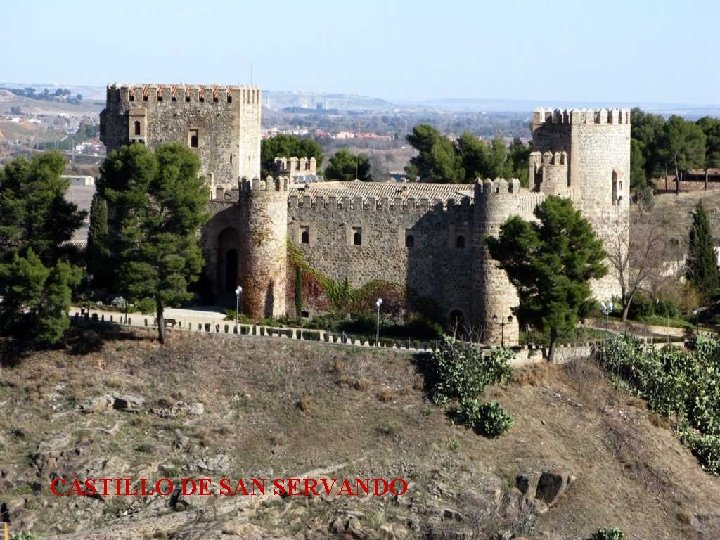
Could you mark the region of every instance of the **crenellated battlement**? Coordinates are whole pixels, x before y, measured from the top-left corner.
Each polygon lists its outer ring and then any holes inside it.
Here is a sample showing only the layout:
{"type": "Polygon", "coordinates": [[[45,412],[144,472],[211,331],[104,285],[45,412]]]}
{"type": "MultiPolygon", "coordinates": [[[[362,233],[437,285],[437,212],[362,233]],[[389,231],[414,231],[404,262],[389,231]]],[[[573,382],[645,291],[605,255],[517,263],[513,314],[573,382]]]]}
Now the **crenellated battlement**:
{"type": "Polygon", "coordinates": [[[125,104],[134,102],[161,103],[197,103],[235,105],[240,104],[261,106],[261,92],[259,88],[254,86],[232,86],[168,84],[149,84],[131,85],[115,83],[107,87],[107,103],[125,104]]]}
{"type": "Polygon", "coordinates": [[[521,194],[522,190],[519,179],[514,178],[512,179],[497,178],[495,179],[477,179],[475,185],[475,197],[509,194],[515,196],[521,194]]]}
{"type": "Polygon", "coordinates": [[[308,194],[301,195],[296,192],[288,196],[288,205],[290,209],[320,210],[347,211],[387,212],[415,214],[419,212],[426,212],[430,210],[439,211],[470,210],[473,204],[472,198],[467,196],[458,198],[440,199],[406,197],[402,198],[398,197],[394,198],[367,196],[353,196],[319,195],[312,196],[308,194]]]}
{"type": "Polygon", "coordinates": [[[563,109],[537,108],[533,114],[533,125],[548,124],[631,124],[630,109],[563,109]]]}
{"type": "Polygon", "coordinates": [[[256,178],[251,179],[243,178],[239,181],[239,189],[241,194],[247,194],[255,192],[288,192],[289,178],[284,176],[274,177],[268,176],[264,179],[256,178]]]}

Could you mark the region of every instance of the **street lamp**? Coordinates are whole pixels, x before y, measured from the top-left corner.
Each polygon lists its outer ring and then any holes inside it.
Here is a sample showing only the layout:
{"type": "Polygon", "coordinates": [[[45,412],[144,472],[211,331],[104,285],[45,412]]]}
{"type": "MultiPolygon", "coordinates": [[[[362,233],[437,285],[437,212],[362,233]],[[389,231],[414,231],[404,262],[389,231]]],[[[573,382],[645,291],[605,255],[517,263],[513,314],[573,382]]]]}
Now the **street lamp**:
{"type": "Polygon", "coordinates": [[[492,319],[495,324],[500,324],[501,328],[501,347],[504,347],[504,325],[512,323],[513,319],[512,315],[507,317],[507,323],[504,318],[500,318],[499,319],[497,315],[493,315],[492,319]]]}
{"type": "Polygon", "coordinates": [[[695,308],[692,313],[695,319],[696,332],[696,336],[698,334],[699,330],[699,309],[695,308]]]}
{"type": "Polygon", "coordinates": [[[377,308],[377,316],[376,337],[376,346],[380,347],[379,346],[379,340],[380,318],[380,308],[383,302],[382,298],[378,298],[375,304],[377,308]]]}
{"type": "Polygon", "coordinates": [[[238,286],[235,291],[236,295],[236,306],[235,327],[235,333],[238,334],[238,326],[239,306],[239,302],[240,296],[242,292],[242,287],[238,286]]]}
{"type": "Polygon", "coordinates": [[[604,338],[604,342],[606,342],[608,337],[609,318],[609,314],[614,310],[614,306],[611,300],[607,302],[601,302],[601,310],[605,317],[605,326],[606,334],[604,338]]]}

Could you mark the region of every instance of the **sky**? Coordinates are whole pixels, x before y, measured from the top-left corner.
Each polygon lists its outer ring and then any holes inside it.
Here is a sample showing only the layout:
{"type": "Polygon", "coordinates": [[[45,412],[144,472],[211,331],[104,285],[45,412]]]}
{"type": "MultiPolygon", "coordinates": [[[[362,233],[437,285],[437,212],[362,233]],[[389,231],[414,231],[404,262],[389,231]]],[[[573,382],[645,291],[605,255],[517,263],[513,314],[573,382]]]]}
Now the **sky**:
{"type": "Polygon", "coordinates": [[[563,101],[581,101],[605,104],[638,102],[713,105],[720,103],[720,2],[716,0],[491,0],[360,0],[284,0],[123,0],[118,2],[101,0],[0,0],[0,34],[5,47],[0,56],[0,81],[7,83],[51,83],[79,85],[104,85],[115,82],[160,83],[254,84],[268,90],[357,94],[401,102],[453,98],[544,100],[561,107],[563,101]]]}

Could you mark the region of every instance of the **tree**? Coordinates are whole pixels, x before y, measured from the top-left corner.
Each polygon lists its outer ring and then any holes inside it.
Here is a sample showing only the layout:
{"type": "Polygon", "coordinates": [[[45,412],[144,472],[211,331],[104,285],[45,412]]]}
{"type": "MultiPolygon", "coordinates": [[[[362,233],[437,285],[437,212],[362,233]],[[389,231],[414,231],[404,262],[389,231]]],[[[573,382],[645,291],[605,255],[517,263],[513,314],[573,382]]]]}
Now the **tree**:
{"type": "Polygon", "coordinates": [[[499,238],[488,237],[486,241],[490,254],[506,272],[511,283],[516,287],[521,304],[514,310],[520,322],[547,334],[549,338],[548,358],[552,360],[557,340],[561,332],[573,329],[579,318],[587,314],[592,306],[590,280],[604,277],[608,268],[602,263],[605,256],[601,240],[597,238],[589,222],[575,209],[569,199],[550,196],[534,210],[538,222],[528,222],[517,216],[511,218],[501,226],[499,238]]]}
{"type": "Polygon", "coordinates": [[[110,282],[112,278],[110,271],[110,262],[108,246],[108,211],[107,202],[103,197],[96,193],[93,198],[91,205],[88,239],[85,253],[86,259],[86,267],[89,274],[93,276],[93,281],[97,288],[105,288],[110,286],[110,282]]]}
{"type": "Polygon", "coordinates": [[[340,180],[347,181],[356,179],[364,181],[371,181],[372,177],[370,173],[370,163],[366,154],[353,154],[346,148],[342,148],[330,158],[328,166],[325,170],[325,178],[328,180],[340,180]]]}
{"type": "Polygon", "coordinates": [[[720,119],[705,116],[699,119],[696,123],[702,130],[706,137],[705,170],[705,188],[707,191],[708,185],[708,168],[720,168],[720,119]]]}
{"type": "Polygon", "coordinates": [[[298,157],[315,158],[317,170],[320,170],[324,158],[321,146],[315,141],[311,139],[298,137],[290,135],[281,134],[261,141],[261,162],[262,176],[274,175],[275,168],[274,161],[275,157],[298,157]]]}
{"type": "Polygon", "coordinates": [[[622,317],[623,321],[627,320],[629,310],[634,299],[638,292],[644,288],[654,276],[662,275],[666,262],[671,256],[671,245],[667,242],[666,233],[667,227],[663,227],[651,222],[646,213],[633,213],[630,230],[625,220],[618,220],[609,224],[613,233],[606,243],[607,258],[610,265],[615,271],[621,291],[622,317]]]}
{"type": "Polygon", "coordinates": [[[60,259],[71,251],[64,243],[70,240],[75,230],[80,227],[87,213],[78,210],[76,205],[65,200],[64,196],[69,188],[69,180],[61,178],[65,164],[63,156],[57,152],[47,152],[35,155],[29,160],[23,157],[12,159],[0,172],[0,260],[10,261],[15,253],[23,252],[30,247],[46,266],[52,266],[60,259]]]}
{"type": "Polygon", "coordinates": [[[46,267],[32,249],[28,248],[25,257],[15,252],[11,262],[0,265],[0,294],[3,298],[0,308],[0,330],[5,334],[11,335],[20,341],[33,345],[50,346],[58,343],[69,325],[68,311],[70,307],[72,289],[79,284],[81,275],[79,269],[62,260],[51,268],[46,267]]]}
{"type": "Polygon", "coordinates": [[[158,145],[154,152],[143,145],[130,145],[111,152],[103,165],[101,180],[98,187],[100,196],[106,199],[110,208],[109,237],[110,256],[116,260],[120,270],[116,280],[132,300],[151,297],[155,300],[160,343],[165,343],[164,308],[190,299],[192,295],[186,288],[199,277],[203,262],[199,241],[199,230],[207,222],[206,205],[210,194],[199,174],[200,162],[196,155],[179,143],[158,145]]]}
{"type": "Polygon", "coordinates": [[[714,243],[708,216],[703,204],[699,202],[693,215],[693,219],[689,234],[689,248],[687,270],[687,277],[690,282],[706,299],[716,292],[720,283],[720,273],[717,266],[717,260],[714,248],[714,243]]]}
{"type": "Polygon", "coordinates": [[[645,158],[643,154],[643,144],[635,139],[631,139],[631,157],[630,161],[631,165],[630,178],[630,186],[631,190],[640,190],[647,186],[647,178],[645,168],[645,158]]]}
{"type": "MultiPolygon", "coordinates": [[[[664,169],[665,163],[661,150],[661,140],[665,124],[664,118],[660,115],[655,115],[643,112],[640,108],[633,108],[631,112],[632,123],[631,128],[631,138],[639,143],[639,147],[642,151],[643,163],[646,178],[651,178],[657,173],[664,169]]],[[[633,167],[631,155],[631,168],[633,167]]]]}
{"type": "Polygon", "coordinates": [[[418,151],[418,155],[411,158],[409,166],[405,169],[407,174],[413,178],[418,177],[424,182],[451,183],[459,183],[465,180],[465,172],[462,166],[462,160],[458,157],[453,144],[448,138],[443,136],[434,128],[427,124],[419,124],[413,128],[412,134],[407,135],[407,141],[418,151]]]}
{"type": "Polygon", "coordinates": [[[659,153],[667,167],[674,167],[676,174],[676,192],[679,193],[680,183],[684,172],[695,167],[703,167],[705,162],[705,153],[706,137],[699,125],[685,120],[681,116],[672,115],[665,125],[659,142],[660,148],[659,153]]]}

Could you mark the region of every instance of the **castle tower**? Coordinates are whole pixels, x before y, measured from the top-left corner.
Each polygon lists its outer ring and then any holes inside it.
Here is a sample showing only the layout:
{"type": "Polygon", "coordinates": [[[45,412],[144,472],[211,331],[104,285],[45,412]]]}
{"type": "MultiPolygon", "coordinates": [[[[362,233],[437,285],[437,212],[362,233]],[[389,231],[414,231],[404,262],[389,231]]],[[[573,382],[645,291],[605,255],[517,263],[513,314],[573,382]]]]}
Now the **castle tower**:
{"type": "Polygon", "coordinates": [[[478,243],[478,255],[473,262],[473,322],[474,326],[484,330],[483,341],[493,345],[514,345],[518,343],[519,329],[517,318],[511,310],[520,304],[517,292],[510,282],[505,271],[499,268],[497,261],[491,258],[484,243],[484,238],[489,235],[498,236],[502,224],[511,216],[519,216],[525,219],[532,219],[534,209],[546,196],[541,193],[531,193],[526,190],[521,190],[519,180],[488,179],[475,183],[474,193],[475,207],[475,237],[478,243]]]}
{"type": "MultiPolygon", "coordinates": [[[[558,110],[539,109],[534,112],[532,126],[533,144],[544,160],[550,156],[549,164],[555,166],[556,156],[566,154],[566,192],[573,200],[576,206],[591,223],[598,236],[607,245],[618,242],[618,234],[623,236],[620,243],[626,246],[629,233],[630,135],[631,137],[630,111],[626,109],[579,110],[575,109],[558,110]]],[[[615,270],[608,265],[609,272],[605,277],[593,283],[593,292],[597,300],[608,300],[621,294],[615,270]]],[[[540,191],[555,195],[558,179],[557,175],[550,183],[540,183],[540,191]]],[[[531,171],[538,158],[538,153],[531,156],[531,171]]],[[[549,168],[552,174],[558,173],[549,168]]],[[[542,170],[546,167],[543,160],[542,170]]]]}
{"type": "Polygon", "coordinates": [[[288,217],[288,179],[284,177],[266,179],[241,180],[239,197],[240,233],[239,282],[243,289],[242,297],[243,311],[254,318],[275,317],[286,315],[287,245],[288,217]]]}
{"type": "Polygon", "coordinates": [[[242,177],[254,178],[260,175],[261,108],[262,93],[257,87],[155,84],[133,85],[114,84],[107,87],[106,106],[100,116],[100,137],[109,152],[125,144],[138,143],[152,147],[165,142],[176,142],[185,144],[200,157],[201,173],[210,187],[221,186],[229,189],[237,185],[238,179],[242,177]]]}

